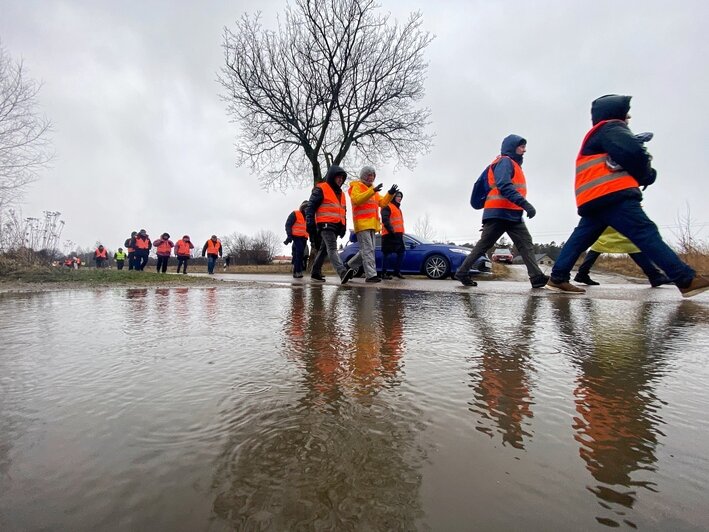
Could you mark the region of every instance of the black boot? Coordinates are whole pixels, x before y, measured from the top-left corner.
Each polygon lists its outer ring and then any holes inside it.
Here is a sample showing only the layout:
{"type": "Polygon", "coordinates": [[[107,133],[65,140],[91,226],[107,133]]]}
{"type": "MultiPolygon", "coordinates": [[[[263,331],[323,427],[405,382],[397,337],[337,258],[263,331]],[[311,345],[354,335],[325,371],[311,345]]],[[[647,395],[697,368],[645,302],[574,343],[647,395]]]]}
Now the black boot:
{"type": "Polygon", "coordinates": [[[588,273],[578,273],[577,274],[574,279],[575,282],[577,282],[585,284],[591,286],[599,285],[600,283],[591,279],[588,273]]]}

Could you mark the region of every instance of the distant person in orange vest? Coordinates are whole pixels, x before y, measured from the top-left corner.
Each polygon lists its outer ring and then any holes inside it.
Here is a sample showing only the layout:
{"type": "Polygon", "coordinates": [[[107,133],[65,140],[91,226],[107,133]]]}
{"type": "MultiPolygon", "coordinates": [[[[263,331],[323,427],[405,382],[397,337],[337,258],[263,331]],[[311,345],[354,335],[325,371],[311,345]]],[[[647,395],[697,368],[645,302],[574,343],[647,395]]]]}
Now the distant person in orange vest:
{"type": "Polygon", "coordinates": [[[177,267],[177,272],[179,274],[182,266],[182,273],[186,275],[188,262],[191,257],[191,250],[195,248],[188,235],[184,235],[182,239],[178,240],[175,246],[175,254],[177,257],[178,262],[177,267]]]}
{"type": "Polygon", "coordinates": [[[152,243],[145,229],[141,229],[135,237],[131,241],[131,246],[134,250],[134,270],[143,271],[148,262],[150,249],[152,248],[152,243]]]}
{"type": "Polygon", "coordinates": [[[216,235],[212,235],[210,239],[204,244],[202,251],[202,257],[208,256],[208,274],[213,274],[216,263],[219,257],[223,256],[223,247],[216,235]]]}
{"type": "Polygon", "coordinates": [[[575,196],[580,222],[564,245],[554,265],[547,288],[552,290],[578,294],[586,291],[570,283],[570,272],[580,254],[590,247],[609,226],[625,236],[675,283],[683,297],[690,297],[709,289],[709,279],[699,275],[689,266],[680,260],[676,254],[662,239],[656,226],[647,216],[641,207],[642,193],[639,187],[652,185],[656,179],[656,171],[651,164],[652,158],[647,152],[642,141],[635,137],[628,126],[631,96],[615,95],[603,96],[593,101],[591,107],[592,127],[583,139],[576,161],[575,196]],[[615,162],[609,165],[609,158],[615,162]]]}
{"type": "Polygon", "coordinates": [[[73,266],[75,270],[77,270],[81,267],[82,263],[81,258],[77,255],[76,254],[73,258],[73,266]]]}
{"type": "Polygon", "coordinates": [[[306,208],[306,223],[307,231],[314,246],[319,248],[313,261],[311,275],[311,281],[322,282],[326,280],[321,271],[326,255],[340,278],[341,284],[345,284],[354,276],[354,270],[345,267],[339,255],[337,247],[337,238],[346,236],[346,201],[344,193],[341,188],[347,176],[346,172],[339,166],[331,165],[323,182],[317,184],[313,189],[306,208]]]}
{"type": "Polygon", "coordinates": [[[135,263],[134,248],[132,247],[132,243],[137,235],[136,231],[131,232],[131,237],[125,240],[124,245],[126,247],[127,255],[128,267],[129,271],[135,269],[135,263]]]}
{"type": "Polygon", "coordinates": [[[126,253],[124,251],[122,247],[119,247],[117,252],[114,253],[114,259],[116,263],[117,270],[121,270],[123,269],[126,257],[126,253]]]}
{"type": "Polygon", "coordinates": [[[388,280],[393,278],[387,271],[387,259],[392,254],[396,254],[396,258],[392,276],[401,279],[405,279],[401,272],[401,268],[405,254],[405,247],[403,237],[405,231],[403,216],[400,206],[403,195],[399,189],[395,194],[391,202],[381,210],[382,222],[382,238],[381,242],[382,256],[382,279],[388,280]]]}
{"type": "Polygon", "coordinates": [[[96,268],[105,268],[107,263],[108,255],[106,250],[103,245],[99,245],[97,249],[95,250],[94,255],[94,259],[96,264],[96,268]]]}
{"type": "Polygon", "coordinates": [[[157,264],[156,269],[158,273],[166,273],[168,264],[174,245],[170,238],[169,233],[163,233],[160,238],[154,241],[152,245],[156,248],[157,258],[157,264]]]}
{"type": "Polygon", "coordinates": [[[376,170],[371,166],[364,166],[360,171],[360,179],[352,182],[348,190],[352,206],[352,214],[354,229],[359,246],[359,250],[348,262],[348,267],[356,271],[362,266],[364,270],[367,282],[374,283],[382,281],[377,273],[375,257],[375,236],[381,229],[379,209],[388,205],[398,189],[397,185],[393,185],[384,197],[380,197],[379,192],[383,187],[381,183],[375,186],[376,170]]]}
{"type": "Polygon", "coordinates": [[[287,219],[285,225],[285,229],[287,237],[283,244],[286,245],[292,242],[292,252],[293,278],[303,278],[304,252],[309,236],[309,234],[306,228],[305,210],[309,202],[305,201],[300,204],[299,209],[292,212],[287,219]]]}

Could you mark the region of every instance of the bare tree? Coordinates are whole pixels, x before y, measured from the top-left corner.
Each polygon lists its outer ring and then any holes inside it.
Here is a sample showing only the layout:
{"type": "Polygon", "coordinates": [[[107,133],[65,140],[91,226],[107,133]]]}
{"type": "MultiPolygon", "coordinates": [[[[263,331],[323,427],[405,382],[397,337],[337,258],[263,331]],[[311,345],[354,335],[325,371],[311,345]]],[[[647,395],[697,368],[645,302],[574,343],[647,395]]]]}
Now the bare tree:
{"type": "Polygon", "coordinates": [[[432,137],[424,132],[429,122],[430,110],[414,106],[423,97],[426,68],[422,53],[434,37],[421,29],[422,15],[416,11],[404,24],[390,23],[389,16],[378,14],[376,0],[295,0],[293,7],[288,7],[276,31],[263,30],[259,16],[244,15],[236,24],[234,30],[224,29],[225,66],[220,70],[219,81],[224,88],[228,111],[240,129],[236,144],[239,164],[248,164],[265,189],[307,185],[309,173],[317,184],[322,178],[322,165],[342,164],[352,149],[348,162],[353,165],[365,160],[376,165],[392,157],[408,168],[414,167],[416,155],[428,150],[432,137]]]}
{"type": "Polygon", "coordinates": [[[272,231],[264,230],[260,230],[253,240],[253,248],[255,252],[259,263],[268,264],[272,262],[274,257],[282,244],[277,235],[272,231]]]}
{"type": "Polygon", "coordinates": [[[27,185],[38,177],[38,173],[49,161],[51,157],[48,135],[51,123],[37,111],[37,97],[41,84],[25,77],[22,61],[14,62],[0,45],[0,211],[19,198],[27,185]]]}
{"type": "Polygon", "coordinates": [[[427,211],[423,216],[418,218],[414,224],[413,230],[415,235],[425,240],[429,240],[431,241],[435,239],[436,233],[429,216],[427,211]]]}

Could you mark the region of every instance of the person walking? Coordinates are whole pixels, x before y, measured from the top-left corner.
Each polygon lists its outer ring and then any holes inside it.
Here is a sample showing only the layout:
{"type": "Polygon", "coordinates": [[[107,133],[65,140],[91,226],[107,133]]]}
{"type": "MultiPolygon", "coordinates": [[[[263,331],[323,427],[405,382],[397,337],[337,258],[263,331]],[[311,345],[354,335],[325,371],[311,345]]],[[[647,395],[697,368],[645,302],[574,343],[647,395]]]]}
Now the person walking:
{"type": "Polygon", "coordinates": [[[156,247],[157,259],[156,271],[159,273],[166,273],[169,261],[174,245],[170,238],[169,233],[163,233],[160,238],[153,242],[153,246],[156,247]]]}
{"type": "Polygon", "coordinates": [[[404,277],[401,273],[401,268],[405,254],[405,247],[403,237],[405,231],[403,216],[400,205],[404,194],[398,189],[389,204],[381,209],[382,225],[382,279],[388,280],[393,278],[387,271],[387,263],[388,257],[392,254],[396,254],[393,273],[393,277],[404,279],[404,277]]]}
{"type": "Polygon", "coordinates": [[[213,274],[216,263],[219,257],[223,256],[223,248],[221,242],[216,235],[212,235],[210,239],[205,242],[202,251],[202,257],[208,256],[208,274],[213,274]]]}
{"type": "Polygon", "coordinates": [[[325,180],[314,187],[311,193],[305,213],[306,219],[306,229],[314,246],[318,247],[318,251],[313,261],[311,273],[311,280],[318,282],[325,282],[325,277],[320,273],[326,255],[339,276],[342,284],[346,284],[354,276],[354,271],[345,267],[340,259],[337,248],[337,238],[346,235],[346,202],[344,194],[341,188],[347,176],[346,172],[340,167],[336,165],[331,165],[326,174],[325,180]],[[319,238],[321,245],[315,246],[319,238]]]}
{"type": "Polygon", "coordinates": [[[648,217],[641,206],[642,194],[639,187],[652,185],[656,179],[656,171],[651,165],[651,157],[647,152],[642,141],[635,137],[628,126],[631,96],[613,94],[600,97],[592,102],[591,109],[592,127],[583,139],[576,161],[575,195],[578,213],[581,219],[562,249],[553,268],[547,288],[551,290],[579,294],[586,291],[569,283],[571,269],[582,252],[597,240],[609,225],[629,239],[676,284],[683,297],[691,297],[709,289],[709,279],[699,275],[689,266],[683,262],[662,239],[656,225],[648,217]],[[607,164],[609,158],[618,163],[612,167],[607,164]]]}
{"type": "Polygon", "coordinates": [[[145,229],[141,229],[135,237],[131,241],[131,246],[134,250],[134,269],[138,271],[143,271],[148,262],[150,249],[152,249],[152,243],[145,229]]]}
{"type": "Polygon", "coordinates": [[[309,236],[306,225],[305,216],[305,212],[308,202],[304,200],[298,209],[293,211],[288,217],[285,224],[285,229],[287,237],[283,244],[286,245],[292,242],[292,252],[293,278],[302,278],[304,267],[304,252],[309,236]]]}
{"type": "Polygon", "coordinates": [[[672,283],[670,279],[630,241],[611,227],[608,227],[590,248],[574,279],[575,282],[582,283],[591,286],[596,286],[601,284],[590,277],[590,271],[598,258],[602,253],[619,254],[627,254],[641,269],[648,279],[652,287],[658,287],[665,284],[672,283]]]}
{"type": "Polygon", "coordinates": [[[188,262],[191,257],[191,250],[195,248],[188,235],[184,235],[175,245],[175,254],[177,257],[177,273],[180,273],[181,267],[183,275],[187,273],[187,268],[188,262]]]}
{"type": "Polygon", "coordinates": [[[527,141],[519,135],[511,134],[502,141],[501,152],[483,172],[487,177],[487,182],[490,189],[484,202],[483,225],[481,237],[454,276],[465,286],[477,286],[476,282],[472,280],[469,271],[476,260],[490,249],[505,232],[510,237],[517,249],[526,267],[532,288],[543,288],[549,279],[543,274],[536,261],[532,238],[522,217],[524,211],[531,220],[536,214],[536,210],[530,202],[526,200],[527,192],[526,179],[521,167],[526,149],[527,141]]]}
{"type": "Polygon", "coordinates": [[[132,231],[130,238],[125,240],[124,245],[127,251],[128,269],[129,271],[135,269],[135,260],[133,244],[134,240],[137,235],[137,231],[132,231]]]}
{"type": "Polygon", "coordinates": [[[114,260],[116,264],[117,270],[121,270],[123,269],[126,258],[126,254],[123,249],[122,247],[119,247],[117,252],[114,253],[114,260]]]}
{"type": "Polygon", "coordinates": [[[363,266],[367,282],[373,283],[382,281],[377,273],[375,257],[375,234],[381,230],[379,208],[387,206],[398,189],[397,185],[393,185],[384,197],[380,197],[379,192],[383,187],[381,183],[375,186],[376,170],[371,166],[364,166],[360,171],[360,178],[350,184],[348,191],[352,205],[352,215],[356,237],[359,244],[359,250],[348,262],[348,267],[356,270],[363,266]]]}
{"type": "Polygon", "coordinates": [[[106,267],[108,255],[107,254],[107,249],[103,245],[99,245],[94,253],[94,259],[96,264],[96,268],[104,268],[106,267]]]}

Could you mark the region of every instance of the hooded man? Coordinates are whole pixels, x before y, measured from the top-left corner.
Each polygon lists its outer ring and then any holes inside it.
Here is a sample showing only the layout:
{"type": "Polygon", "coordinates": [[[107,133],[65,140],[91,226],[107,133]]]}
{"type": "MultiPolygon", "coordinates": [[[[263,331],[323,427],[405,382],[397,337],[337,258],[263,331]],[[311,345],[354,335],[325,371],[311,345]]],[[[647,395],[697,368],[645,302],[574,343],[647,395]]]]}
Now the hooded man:
{"type": "Polygon", "coordinates": [[[202,250],[202,257],[208,256],[208,274],[214,274],[214,270],[218,257],[223,256],[223,248],[221,242],[216,235],[212,235],[205,243],[202,250]]]}
{"type": "Polygon", "coordinates": [[[319,236],[320,244],[312,265],[311,280],[319,282],[325,282],[321,270],[326,254],[340,278],[342,284],[347,283],[355,273],[352,269],[345,268],[339,256],[337,248],[337,238],[346,236],[346,202],[344,193],[341,188],[347,176],[346,172],[339,166],[333,165],[328,170],[324,182],[318,183],[313,189],[305,211],[307,231],[314,245],[316,244],[319,236]]]}
{"type": "Polygon", "coordinates": [[[403,236],[405,232],[403,214],[401,210],[401,201],[403,197],[403,193],[398,189],[389,204],[381,209],[382,225],[382,238],[381,242],[382,256],[382,279],[388,280],[392,278],[387,272],[387,259],[390,254],[396,254],[396,260],[393,272],[393,276],[403,280],[404,278],[400,271],[405,254],[405,247],[403,236]]]}
{"type": "Polygon", "coordinates": [[[303,201],[298,209],[293,211],[286,220],[285,229],[287,236],[284,245],[292,242],[292,252],[293,274],[293,278],[302,278],[304,266],[304,252],[309,235],[305,218],[305,212],[309,201],[303,201]]]}
{"type": "Polygon", "coordinates": [[[651,157],[647,152],[642,141],[634,136],[628,126],[631,96],[607,95],[594,100],[591,107],[592,127],[583,140],[576,161],[575,195],[578,212],[581,220],[563,247],[551,273],[547,288],[551,290],[578,294],[586,291],[569,283],[571,270],[579,256],[598,239],[609,225],[630,240],[675,283],[684,297],[691,297],[709,288],[709,279],[697,275],[693,269],[683,262],[662,239],[656,226],[646,215],[641,206],[642,194],[639,187],[652,185],[656,179],[656,172],[651,165],[651,157]],[[608,165],[609,158],[617,164],[608,165]]]}
{"type": "Polygon", "coordinates": [[[524,211],[530,219],[536,215],[536,209],[526,199],[527,192],[526,179],[521,167],[526,149],[527,141],[519,135],[510,134],[502,141],[501,152],[483,172],[487,177],[490,190],[484,204],[482,233],[480,239],[461,265],[455,276],[465,286],[476,286],[469,273],[471,267],[477,259],[489,250],[503,234],[507,234],[513,242],[526,266],[532,288],[543,288],[549,279],[543,274],[536,262],[532,238],[522,217],[524,211]]]}

